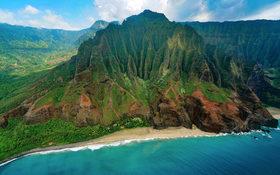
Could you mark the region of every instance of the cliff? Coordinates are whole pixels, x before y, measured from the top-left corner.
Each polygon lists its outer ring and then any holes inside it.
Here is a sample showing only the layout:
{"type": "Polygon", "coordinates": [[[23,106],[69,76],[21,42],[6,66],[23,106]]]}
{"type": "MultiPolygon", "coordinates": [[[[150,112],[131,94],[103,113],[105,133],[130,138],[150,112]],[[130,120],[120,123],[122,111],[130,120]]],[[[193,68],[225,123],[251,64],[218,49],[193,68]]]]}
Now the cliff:
{"type": "Polygon", "coordinates": [[[109,125],[118,120],[130,117],[140,116],[148,120],[154,127],[159,129],[171,126],[183,126],[187,128],[197,127],[207,132],[237,132],[258,129],[263,126],[277,127],[278,121],[272,117],[268,111],[260,104],[260,100],[247,86],[244,77],[244,70],[242,61],[236,57],[227,55],[224,51],[214,46],[206,45],[202,37],[191,27],[187,25],[183,26],[174,22],[171,22],[162,14],[146,10],[140,14],[129,17],[121,25],[109,24],[107,28],[97,32],[95,37],[86,41],[79,46],[78,53],[70,61],[52,70],[32,91],[37,92],[38,96],[27,101],[30,110],[23,116],[27,124],[33,124],[47,121],[51,118],[61,118],[67,121],[75,121],[76,125],[81,127],[95,124],[109,125]],[[42,94],[42,89],[47,90],[42,94]]]}
{"type": "Polygon", "coordinates": [[[197,22],[190,22],[182,23],[193,27],[204,39],[206,44],[214,45],[223,50],[229,55],[233,55],[242,59],[244,63],[244,72],[246,73],[244,77],[248,82],[248,86],[256,93],[263,103],[273,106],[280,107],[280,91],[279,87],[280,77],[279,71],[280,61],[280,54],[279,50],[280,44],[280,21],[262,20],[255,20],[253,21],[220,22],[207,22],[203,23],[197,22]],[[259,67],[260,71],[256,72],[256,67],[259,67]]]}

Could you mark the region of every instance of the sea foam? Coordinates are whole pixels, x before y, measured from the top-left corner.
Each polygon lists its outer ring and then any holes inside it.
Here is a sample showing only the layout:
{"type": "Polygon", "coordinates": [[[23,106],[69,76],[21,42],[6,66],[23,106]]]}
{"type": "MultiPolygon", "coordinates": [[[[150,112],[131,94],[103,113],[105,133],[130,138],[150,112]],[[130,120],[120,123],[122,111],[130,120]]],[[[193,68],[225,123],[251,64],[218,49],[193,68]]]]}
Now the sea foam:
{"type": "MultiPolygon", "coordinates": [[[[115,142],[103,144],[97,144],[82,146],[78,147],[66,148],[54,150],[42,151],[32,153],[24,155],[24,156],[10,160],[1,164],[0,163],[0,167],[14,161],[23,157],[25,157],[33,155],[43,155],[56,153],[67,152],[74,152],[84,150],[90,150],[92,151],[100,149],[106,147],[111,147],[120,146],[132,143],[138,143],[147,141],[158,140],[181,139],[179,138],[189,138],[208,137],[221,137],[231,135],[248,135],[254,133],[262,133],[262,131],[260,130],[254,130],[249,132],[231,133],[221,133],[214,135],[196,135],[176,137],[173,138],[169,137],[160,137],[152,138],[138,139],[134,139],[126,140],[115,142]]],[[[276,129],[279,130],[279,128],[276,129]]]]}

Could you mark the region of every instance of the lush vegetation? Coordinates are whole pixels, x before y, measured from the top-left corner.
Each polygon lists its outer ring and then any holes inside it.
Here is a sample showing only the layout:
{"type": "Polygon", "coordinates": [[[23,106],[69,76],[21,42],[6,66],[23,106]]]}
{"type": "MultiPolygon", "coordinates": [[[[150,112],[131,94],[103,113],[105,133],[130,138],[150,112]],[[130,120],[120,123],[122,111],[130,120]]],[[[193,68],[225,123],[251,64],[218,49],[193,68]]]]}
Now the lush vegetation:
{"type": "MultiPolygon", "coordinates": [[[[88,29],[77,31],[51,30],[52,29],[41,29],[29,27],[17,26],[6,24],[0,24],[0,115],[15,107],[31,96],[39,92],[39,90],[53,89],[57,87],[54,81],[48,80],[51,83],[44,83],[44,86],[40,85],[36,91],[29,90],[37,86],[36,83],[42,84],[39,80],[45,77],[47,72],[58,65],[68,61],[71,57],[77,53],[77,49],[81,43],[89,38],[94,37],[96,32],[106,27],[109,23],[102,21],[98,21],[88,29]]],[[[60,70],[59,74],[64,78],[70,76],[69,71],[60,70]]],[[[52,78],[58,78],[54,76],[48,76],[52,78]]]]}
{"type": "Polygon", "coordinates": [[[98,31],[105,28],[109,25],[109,22],[104,21],[100,20],[97,21],[89,28],[85,30],[84,34],[79,37],[75,43],[77,44],[75,45],[79,45],[82,44],[82,43],[90,38],[94,38],[95,35],[97,31],[98,31]]]}
{"type": "Polygon", "coordinates": [[[38,124],[34,125],[25,125],[25,121],[17,119],[9,119],[9,123],[6,129],[0,128],[0,160],[7,158],[14,155],[34,148],[43,147],[66,144],[88,140],[103,136],[107,134],[115,132],[125,128],[148,127],[149,126],[148,122],[144,119],[136,117],[137,118],[129,118],[116,122],[110,126],[104,126],[100,125],[84,127],[80,128],[75,126],[72,122],[66,122],[60,119],[52,119],[45,123],[38,124]]]}
{"type": "Polygon", "coordinates": [[[205,39],[206,43],[216,45],[224,50],[229,54],[233,54],[237,56],[242,57],[248,61],[257,62],[267,67],[280,67],[280,54],[279,50],[280,46],[280,21],[264,20],[255,20],[253,21],[247,21],[225,22],[219,23],[221,22],[191,22],[183,23],[191,26],[205,39]]]}
{"type": "Polygon", "coordinates": [[[80,32],[57,30],[40,29],[28,27],[16,26],[5,24],[0,24],[0,98],[0,115],[15,107],[34,93],[30,89],[36,85],[36,81],[45,75],[47,71],[64,62],[69,60],[72,55],[76,54],[76,46],[73,44],[82,33],[80,32]]]}
{"type": "Polygon", "coordinates": [[[83,32],[79,32],[59,30],[40,29],[28,27],[16,26],[5,24],[0,24],[0,115],[15,107],[28,97],[34,95],[31,89],[36,86],[36,81],[42,78],[46,73],[46,72],[60,64],[70,59],[72,55],[76,54],[76,47],[74,43],[83,32]]]}
{"type": "MultiPolygon", "coordinates": [[[[52,119],[45,123],[33,125],[25,125],[25,120],[10,119],[6,129],[0,129],[0,159],[34,148],[71,143],[95,138],[125,128],[143,127],[148,125],[147,121],[140,118],[129,118],[122,120],[124,116],[148,116],[159,112],[160,107],[153,107],[157,102],[165,104],[166,99],[162,99],[162,95],[175,100],[177,108],[181,108],[179,96],[192,95],[194,91],[200,88],[206,98],[220,103],[230,102],[231,89],[235,89],[244,84],[243,73],[243,65],[240,60],[233,56],[228,56],[216,46],[206,46],[203,40],[192,27],[184,26],[170,21],[163,15],[146,10],[139,15],[127,18],[122,25],[111,24],[106,29],[98,32],[95,36],[96,28],[91,28],[75,42],[73,38],[69,39],[70,35],[80,36],[74,32],[40,30],[30,29],[33,33],[22,29],[12,37],[5,37],[5,33],[0,35],[7,44],[0,49],[0,65],[2,73],[0,71],[0,115],[17,106],[27,99],[31,99],[29,104],[34,104],[36,100],[35,109],[51,102],[58,115],[63,117],[72,122],[66,122],[60,119],[52,119]],[[75,56],[71,57],[76,52],[75,43],[83,42],[75,56]],[[93,123],[104,125],[87,126],[93,123]],[[88,127],[78,128],[77,125],[88,127]]],[[[266,74],[275,79],[273,83],[277,87],[279,72],[276,68],[266,74]]],[[[36,115],[26,118],[27,122],[34,117],[45,117],[38,108],[36,115]]],[[[100,22],[101,26],[109,24],[100,22]]]]}
{"type": "Polygon", "coordinates": [[[215,85],[210,83],[205,82],[201,82],[199,86],[201,89],[205,97],[213,101],[225,103],[226,102],[232,102],[229,97],[231,95],[231,91],[227,89],[223,88],[219,88],[215,85]]]}
{"type": "Polygon", "coordinates": [[[29,27],[17,26],[5,24],[0,24],[0,62],[1,74],[19,76],[24,76],[34,72],[42,71],[56,65],[61,62],[70,58],[69,54],[72,55],[75,53],[75,41],[85,32],[81,31],[67,31],[61,30],[41,29],[29,27]]]}
{"type": "Polygon", "coordinates": [[[36,103],[35,108],[37,108],[43,106],[45,104],[51,103],[55,105],[59,103],[64,95],[65,91],[67,87],[59,87],[61,88],[57,88],[53,90],[45,96],[40,100],[38,101],[40,102],[36,103]]]}
{"type": "Polygon", "coordinates": [[[265,69],[264,73],[265,73],[266,78],[267,78],[271,81],[271,85],[276,88],[280,88],[280,67],[277,67],[273,68],[269,68],[265,69]]]}
{"type": "MultiPolygon", "coordinates": [[[[215,45],[217,46],[228,54],[241,58],[244,64],[244,71],[245,75],[244,78],[246,82],[248,78],[252,73],[256,63],[263,65],[265,76],[265,82],[260,83],[259,88],[261,90],[253,89],[262,102],[272,106],[279,107],[280,93],[280,73],[279,69],[280,63],[280,54],[279,50],[280,46],[280,21],[274,20],[255,20],[253,21],[219,22],[190,22],[182,23],[193,27],[204,39],[207,44],[215,45]]],[[[231,64],[232,67],[237,70],[235,73],[238,73],[238,66],[231,64]]]]}

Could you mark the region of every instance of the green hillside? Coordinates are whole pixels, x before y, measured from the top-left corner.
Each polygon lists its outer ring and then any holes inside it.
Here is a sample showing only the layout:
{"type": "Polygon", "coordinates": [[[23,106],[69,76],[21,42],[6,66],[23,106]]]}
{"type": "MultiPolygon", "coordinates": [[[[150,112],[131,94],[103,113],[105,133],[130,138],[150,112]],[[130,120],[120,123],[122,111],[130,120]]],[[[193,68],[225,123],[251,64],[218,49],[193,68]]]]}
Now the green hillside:
{"type": "MultiPolygon", "coordinates": [[[[229,55],[221,49],[213,45],[206,44],[203,38],[192,27],[169,21],[163,14],[146,10],[139,14],[129,17],[120,25],[111,23],[103,30],[97,31],[95,37],[87,40],[80,45],[76,54],[67,61],[49,70],[33,74],[28,77],[30,83],[23,80],[16,81],[18,87],[22,87],[11,92],[0,101],[0,113],[5,114],[0,117],[0,135],[1,159],[35,147],[65,144],[98,137],[125,128],[151,126],[157,129],[182,126],[191,129],[196,127],[207,132],[224,132],[228,133],[248,131],[258,129],[262,126],[278,127],[278,120],[274,119],[246,84],[248,71],[242,59],[233,55],[229,55]],[[10,134],[11,129],[15,134],[10,134]]],[[[257,67],[254,72],[258,72],[257,67]]]]}
{"type": "Polygon", "coordinates": [[[279,71],[280,69],[280,54],[279,50],[280,46],[280,21],[262,20],[257,20],[253,21],[221,22],[207,22],[203,23],[197,22],[192,22],[182,23],[192,26],[204,39],[207,44],[215,45],[226,52],[227,54],[234,55],[243,59],[246,63],[245,70],[247,73],[246,78],[250,78],[248,84],[265,104],[273,106],[280,107],[280,85],[279,87],[280,77],[279,71]],[[256,64],[261,64],[264,69],[255,73],[254,68],[256,64]],[[257,84],[253,83],[255,82],[260,82],[257,84]]]}
{"type": "Polygon", "coordinates": [[[87,35],[91,29],[95,28],[91,33],[95,34],[95,32],[107,26],[105,21],[104,23],[96,22],[91,28],[80,31],[69,31],[61,30],[43,29],[5,24],[0,24],[0,115],[15,107],[28,97],[29,94],[25,92],[35,86],[35,82],[39,80],[50,70],[60,64],[69,60],[74,55],[77,53],[77,42],[82,36],[86,41],[89,37],[87,35]],[[101,26],[102,23],[105,26],[101,26]]]}

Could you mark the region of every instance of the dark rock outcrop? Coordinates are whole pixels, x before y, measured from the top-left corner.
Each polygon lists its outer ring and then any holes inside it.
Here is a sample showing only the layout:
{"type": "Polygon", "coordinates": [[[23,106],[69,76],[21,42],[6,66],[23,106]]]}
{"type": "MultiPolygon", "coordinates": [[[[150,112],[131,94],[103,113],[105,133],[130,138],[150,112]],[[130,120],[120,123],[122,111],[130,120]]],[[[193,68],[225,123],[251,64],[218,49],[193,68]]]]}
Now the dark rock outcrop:
{"type": "Polygon", "coordinates": [[[215,102],[205,98],[201,90],[194,91],[193,96],[189,96],[185,97],[185,107],[187,112],[188,112],[192,122],[199,128],[205,131],[212,132],[233,132],[248,131],[254,129],[259,129],[263,126],[274,127],[274,128],[278,126],[278,120],[274,119],[266,109],[261,105],[259,100],[254,93],[247,88],[247,91],[242,91],[242,102],[237,101],[230,103],[221,103],[215,102]]]}
{"type": "Polygon", "coordinates": [[[8,121],[5,117],[1,116],[0,119],[0,127],[2,128],[6,128],[8,124],[8,121]]]}
{"type": "Polygon", "coordinates": [[[29,107],[24,105],[20,105],[22,106],[19,106],[11,110],[10,111],[3,115],[1,116],[7,119],[11,118],[15,118],[19,117],[22,118],[28,110],[29,107]]]}
{"type": "Polygon", "coordinates": [[[233,103],[220,103],[212,101],[204,97],[203,92],[199,89],[193,93],[192,96],[188,96],[184,98],[186,111],[188,112],[192,122],[199,128],[205,131],[212,132],[232,132],[232,131],[236,132],[241,131],[247,129],[243,122],[240,118],[240,112],[237,106],[233,103]]]}
{"type": "Polygon", "coordinates": [[[154,128],[159,129],[163,129],[169,127],[174,127],[183,126],[187,128],[192,128],[192,124],[193,124],[188,115],[188,114],[182,106],[176,104],[175,100],[171,98],[169,99],[162,96],[162,95],[163,94],[159,95],[158,101],[153,103],[152,105],[153,113],[152,121],[154,128]]]}
{"type": "Polygon", "coordinates": [[[270,84],[268,79],[265,76],[264,71],[261,64],[256,64],[247,81],[247,83],[248,87],[252,89],[254,92],[264,103],[275,106],[280,106],[280,90],[278,89],[277,89],[270,84]]]}
{"type": "Polygon", "coordinates": [[[273,117],[264,106],[262,106],[260,101],[256,94],[249,88],[245,86],[242,87],[237,90],[239,94],[238,98],[242,101],[242,103],[240,102],[238,103],[239,107],[242,112],[241,119],[246,120],[246,122],[250,127],[248,128],[253,129],[260,129],[260,126],[266,126],[276,128],[278,125],[278,120],[274,119],[273,117]]]}
{"type": "Polygon", "coordinates": [[[8,119],[11,118],[16,118],[23,119],[24,114],[28,111],[28,106],[22,105],[20,106],[15,108],[11,110],[5,114],[1,116],[0,117],[0,127],[5,128],[8,124],[8,119]]]}
{"type": "Polygon", "coordinates": [[[84,126],[97,124],[100,123],[100,112],[94,108],[92,103],[90,99],[86,94],[82,94],[80,98],[80,104],[79,111],[76,118],[76,125],[80,127],[84,126]]]}
{"type": "Polygon", "coordinates": [[[28,125],[43,122],[55,117],[60,117],[67,121],[75,121],[76,125],[80,127],[98,124],[109,125],[118,120],[128,117],[139,116],[147,118],[155,128],[160,129],[172,126],[183,126],[190,129],[194,124],[200,129],[210,132],[234,132],[247,131],[251,129],[258,129],[261,125],[270,126],[275,126],[277,122],[260,103],[259,99],[246,85],[243,80],[242,64],[235,57],[229,56],[215,47],[207,47],[202,39],[193,28],[171,22],[162,14],[152,12],[147,10],[138,15],[127,18],[121,25],[110,24],[107,28],[96,33],[95,37],[84,42],[80,47],[77,54],[69,62],[57,67],[53,74],[53,78],[63,77],[63,81],[56,81],[60,85],[49,89],[48,94],[46,104],[34,109],[40,98],[34,103],[25,116],[28,125]]]}

